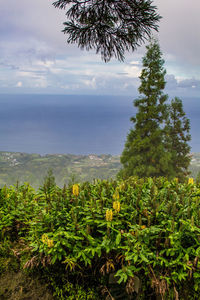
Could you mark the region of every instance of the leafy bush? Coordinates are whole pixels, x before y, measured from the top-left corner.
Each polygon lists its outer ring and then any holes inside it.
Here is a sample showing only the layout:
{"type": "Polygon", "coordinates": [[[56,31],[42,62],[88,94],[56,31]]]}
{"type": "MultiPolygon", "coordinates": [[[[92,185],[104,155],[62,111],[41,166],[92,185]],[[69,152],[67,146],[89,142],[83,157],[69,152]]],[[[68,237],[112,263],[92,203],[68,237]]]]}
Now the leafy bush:
{"type": "Polygon", "coordinates": [[[200,187],[192,183],[181,184],[174,180],[170,182],[163,178],[154,179],[150,178],[144,179],[130,178],[126,181],[100,181],[96,180],[93,184],[86,182],[82,184],[69,186],[62,189],[54,185],[46,191],[42,188],[36,191],[26,183],[22,186],[4,187],[0,193],[0,226],[1,232],[0,239],[1,245],[11,243],[11,248],[18,244],[17,256],[21,259],[22,267],[39,271],[49,278],[55,296],[59,299],[96,299],[100,298],[119,299],[133,299],[135,293],[141,299],[151,299],[151,295],[158,295],[163,299],[198,299],[198,292],[200,285],[200,213],[199,209],[200,195],[200,187]],[[119,296],[115,295],[117,290],[120,290],[119,296]]]}

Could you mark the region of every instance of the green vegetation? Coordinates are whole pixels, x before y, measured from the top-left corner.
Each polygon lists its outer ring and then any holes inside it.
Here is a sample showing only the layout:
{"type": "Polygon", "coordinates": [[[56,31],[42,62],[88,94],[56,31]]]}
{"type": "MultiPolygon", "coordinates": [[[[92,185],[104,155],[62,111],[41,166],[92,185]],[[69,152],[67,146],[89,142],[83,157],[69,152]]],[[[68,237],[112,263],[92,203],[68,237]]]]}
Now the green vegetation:
{"type": "MultiPolygon", "coordinates": [[[[152,39],[144,58],[139,93],[144,95],[133,102],[139,112],[130,120],[136,125],[129,133],[121,159],[124,168],[119,172],[119,180],[113,179],[120,169],[119,158],[108,155],[75,156],[71,155],[46,155],[0,152],[0,247],[0,299],[17,299],[101,300],[160,299],[164,300],[181,299],[199,299],[200,279],[200,183],[200,171],[195,169],[197,180],[195,185],[192,177],[187,180],[188,170],[191,158],[189,154],[190,149],[188,145],[190,124],[184,113],[181,100],[176,98],[167,106],[168,96],[164,94],[166,70],[162,67],[164,63],[158,42],[152,39]],[[28,182],[40,187],[36,191],[28,182]],[[5,281],[11,282],[9,278],[14,278],[9,288],[5,281]]],[[[123,61],[125,50],[134,50],[145,38],[150,36],[152,29],[158,30],[157,22],[160,18],[150,0],[133,1],[87,0],[80,1],[68,0],[58,0],[53,5],[64,10],[68,4],[67,19],[63,32],[69,34],[68,41],[88,50],[94,49],[101,54],[104,61],[109,61],[113,56],[123,61]]]]}
{"type": "Polygon", "coordinates": [[[132,177],[125,181],[104,181],[97,180],[93,183],[86,182],[62,187],[55,186],[50,173],[49,173],[50,181],[46,178],[43,186],[37,191],[27,184],[1,188],[0,194],[0,229],[1,275],[10,268],[36,275],[40,273],[43,282],[48,282],[50,291],[55,299],[137,299],[152,299],[156,295],[164,299],[198,299],[200,282],[200,221],[199,204],[200,186],[192,183],[178,183],[176,179],[170,182],[163,178],[155,178],[139,179],[132,177]],[[45,183],[52,181],[53,185],[44,191],[45,183]]]}
{"type": "Polygon", "coordinates": [[[189,174],[188,169],[191,159],[189,155],[190,151],[190,147],[187,143],[192,139],[189,133],[190,129],[190,122],[183,110],[182,102],[179,98],[175,97],[176,98],[171,101],[171,105],[169,107],[169,112],[166,129],[166,147],[171,154],[171,159],[172,169],[174,174],[173,175],[183,181],[185,177],[189,174]]]}
{"type": "MultiPolygon", "coordinates": [[[[81,182],[88,181],[92,182],[95,178],[100,179],[114,179],[122,166],[120,163],[120,156],[102,155],[98,156],[96,155],[82,156],[58,154],[42,156],[38,154],[32,154],[12,152],[0,152],[0,187],[12,185],[17,183],[21,185],[25,182],[29,182],[34,188],[38,188],[43,182],[49,170],[52,170],[57,185],[61,187],[75,181],[81,182]]],[[[189,168],[191,173],[190,177],[196,178],[198,173],[200,170],[200,153],[192,153],[192,159],[189,168]]]]}
{"type": "Polygon", "coordinates": [[[135,125],[129,132],[121,158],[121,162],[123,167],[119,174],[122,178],[128,178],[129,176],[150,177],[155,177],[164,176],[170,179],[176,177],[180,180],[184,180],[185,176],[188,175],[188,168],[190,161],[189,153],[190,149],[188,142],[191,138],[189,134],[190,127],[190,123],[183,110],[182,101],[177,98],[171,101],[171,105],[167,104],[168,95],[164,94],[165,83],[165,77],[166,71],[163,66],[164,62],[158,41],[152,38],[147,48],[147,52],[143,59],[143,67],[140,78],[141,82],[140,86],[138,90],[141,95],[138,99],[134,101],[134,105],[139,109],[135,116],[130,119],[135,125]]]}
{"type": "Polygon", "coordinates": [[[172,171],[169,164],[170,158],[170,153],[166,151],[163,142],[164,130],[162,126],[167,117],[167,104],[166,106],[167,96],[163,92],[165,85],[164,77],[166,72],[163,67],[164,62],[161,57],[162,55],[159,45],[157,41],[152,40],[150,44],[147,47],[147,51],[146,55],[143,59],[143,67],[140,78],[141,84],[138,90],[140,94],[144,94],[140,98],[134,101],[134,104],[138,109],[136,116],[131,118],[131,120],[135,125],[128,135],[124,150],[121,157],[121,162],[124,167],[121,173],[124,178],[130,177],[128,176],[136,175],[140,177],[151,176],[169,176],[172,171]]]}
{"type": "Polygon", "coordinates": [[[18,181],[19,185],[25,182],[29,182],[33,187],[38,188],[42,183],[49,170],[52,170],[57,185],[61,187],[65,184],[75,181],[81,182],[88,181],[92,181],[95,179],[106,179],[115,177],[121,167],[119,157],[108,155],[87,155],[89,156],[79,155],[62,154],[46,155],[42,156],[38,154],[32,154],[12,152],[0,152],[0,187],[6,185],[13,185],[18,181]]]}

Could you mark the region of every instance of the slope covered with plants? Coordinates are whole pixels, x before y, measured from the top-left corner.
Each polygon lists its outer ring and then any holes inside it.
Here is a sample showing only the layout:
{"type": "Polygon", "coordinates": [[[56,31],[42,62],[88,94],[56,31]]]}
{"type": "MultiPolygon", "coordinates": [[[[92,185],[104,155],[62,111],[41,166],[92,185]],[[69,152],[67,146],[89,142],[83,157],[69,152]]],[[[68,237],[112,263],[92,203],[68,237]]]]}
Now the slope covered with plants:
{"type": "Polygon", "coordinates": [[[55,299],[137,299],[154,299],[155,295],[159,295],[163,299],[198,299],[198,294],[200,282],[200,213],[199,208],[200,196],[200,189],[199,185],[194,184],[192,179],[185,183],[179,183],[176,179],[168,182],[165,178],[150,179],[139,179],[132,177],[125,181],[97,181],[89,183],[76,184],[62,188],[55,186],[42,187],[37,191],[27,184],[2,188],[0,194],[0,241],[1,267],[0,271],[3,275],[8,264],[15,264],[15,268],[27,270],[33,274],[38,274],[47,281],[55,299]]]}
{"type": "Polygon", "coordinates": [[[13,185],[18,181],[20,185],[28,181],[34,188],[38,188],[43,182],[43,180],[49,170],[52,169],[57,185],[62,186],[65,184],[69,184],[73,179],[79,182],[92,181],[94,178],[99,179],[103,179],[114,178],[119,171],[121,166],[120,161],[118,156],[104,155],[83,155],[61,154],[50,154],[44,155],[15,152],[0,152],[0,187],[7,185],[13,185]]]}

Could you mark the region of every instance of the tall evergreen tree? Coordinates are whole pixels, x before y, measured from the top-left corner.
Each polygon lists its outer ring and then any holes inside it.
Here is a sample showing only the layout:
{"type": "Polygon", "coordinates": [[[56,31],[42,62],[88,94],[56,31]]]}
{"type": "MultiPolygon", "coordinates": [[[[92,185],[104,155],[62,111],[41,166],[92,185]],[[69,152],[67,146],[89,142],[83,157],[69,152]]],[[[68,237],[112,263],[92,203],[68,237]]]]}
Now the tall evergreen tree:
{"type": "Polygon", "coordinates": [[[190,122],[185,113],[183,109],[183,105],[181,99],[176,97],[171,101],[171,105],[169,107],[169,115],[166,127],[166,143],[167,141],[166,147],[171,154],[171,161],[173,169],[174,175],[181,180],[183,180],[185,176],[189,174],[188,169],[191,159],[190,154],[189,156],[190,151],[190,147],[188,143],[191,139],[190,130],[190,122]]]}
{"type": "Polygon", "coordinates": [[[163,66],[164,62],[158,41],[153,38],[147,47],[147,51],[146,55],[143,59],[143,67],[140,78],[141,84],[138,90],[141,95],[138,99],[134,101],[134,104],[138,109],[136,116],[131,118],[134,126],[130,131],[127,137],[124,150],[121,156],[121,163],[123,164],[123,168],[119,174],[123,177],[128,177],[134,175],[141,177],[158,176],[165,176],[169,177],[172,172],[170,162],[171,154],[166,151],[163,141],[164,139],[164,127],[168,114],[166,101],[168,97],[163,91],[165,87],[165,78],[166,71],[163,66]]]}

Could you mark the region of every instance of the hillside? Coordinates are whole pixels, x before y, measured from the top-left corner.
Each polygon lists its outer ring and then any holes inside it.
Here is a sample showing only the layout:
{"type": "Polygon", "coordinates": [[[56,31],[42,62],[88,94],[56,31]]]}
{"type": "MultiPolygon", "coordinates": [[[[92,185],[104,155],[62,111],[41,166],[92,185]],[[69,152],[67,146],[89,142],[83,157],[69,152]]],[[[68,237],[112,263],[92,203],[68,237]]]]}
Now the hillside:
{"type": "MultiPolygon", "coordinates": [[[[86,181],[91,181],[94,179],[106,179],[115,177],[121,166],[119,156],[103,155],[80,155],[62,154],[44,155],[13,152],[0,152],[0,186],[7,185],[14,185],[17,181],[21,184],[28,181],[32,186],[37,187],[41,185],[48,170],[52,169],[58,185],[62,187],[65,183],[67,184],[72,181],[77,181],[81,182],[86,181]]],[[[190,168],[193,177],[195,178],[200,168],[200,153],[193,153],[190,168]]]]}
{"type": "Polygon", "coordinates": [[[59,186],[63,186],[71,181],[91,181],[96,178],[103,179],[114,178],[120,167],[120,161],[118,156],[104,155],[80,155],[62,154],[46,155],[42,156],[38,154],[32,154],[13,152],[0,152],[0,186],[6,185],[13,185],[18,181],[20,184],[24,182],[29,182],[32,186],[37,187],[43,183],[43,180],[49,169],[52,169],[56,182],[59,186]]]}
{"type": "Polygon", "coordinates": [[[197,153],[192,153],[192,158],[190,166],[190,168],[189,168],[191,172],[192,177],[196,178],[196,177],[198,173],[199,171],[200,173],[200,154],[199,152],[197,153]]]}

